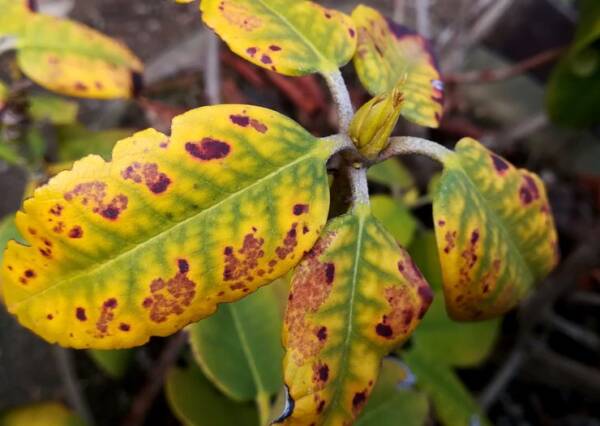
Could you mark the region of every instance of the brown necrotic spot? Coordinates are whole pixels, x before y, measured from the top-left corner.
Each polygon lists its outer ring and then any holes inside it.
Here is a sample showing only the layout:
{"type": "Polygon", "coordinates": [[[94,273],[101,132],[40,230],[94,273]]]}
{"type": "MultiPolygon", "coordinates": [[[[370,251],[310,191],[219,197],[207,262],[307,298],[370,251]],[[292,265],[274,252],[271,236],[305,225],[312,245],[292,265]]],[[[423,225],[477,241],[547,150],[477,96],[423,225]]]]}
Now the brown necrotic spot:
{"type": "Polygon", "coordinates": [[[254,57],[257,52],[257,48],[255,47],[249,47],[251,48],[247,48],[246,53],[252,57],[254,57]]]}
{"type": "Polygon", "coordinates": [[[93,181],[76,185],[72,190],[65,193],[64,196],[65,200],[70,201],[78,198],[83,206],[90,206],[93,212],[100,215],[106,219],[111,220],[116,220],[122,211],[126,209],[128,204],[128,199],[124,194],[119,194],[112,198],[110,202],[106,203],[106,183],[98,181],[93,181]]]}
{"type": "Polygon", "coordinates": [[[353,38],[355,37],[355,30],[351,28],[348,29],[350,37],[353,38]]]}
{"type": "Polygon", "coordinates": [[[76,239],[82,238],[83,234],[83,231],[81,227],[79,226],[75,226],[70,229],[68,234],[69,238],[76,239]]]}
{"type": "Polygon", "coordinates": [[[527,205],[536,200],[540,197],[538,188],[534,180],[530,175],[524,174],[522,177],[522,182],[519,191],[519,195],[521,200],[524,205],[527,205]]]}
{"type": "MultiPolygon", "coordinates": [[[[380,336],[387,338],[391,337],[393,335],[393,331],[390,325],[383,323],[378,323],[376,326],[376,333],[380,336]]],[[[385,320],[385,315],[384,317],[384,322],[385,320]]]]}
{"type": "MultiPolygon", "coordinates": [[[[323,326],[317,329],[316,335],[319,341],[325,341],[327,338],[327,327],[323,326]]],[[[290,296],[292,295],[290,292],[290,296]]],[[[293,299],[288,299],[291,300],[293,299]]]]}
{"type": "Polygon", "coordinates": [[[445,241],[446,241],[446,245],[443,250],[446,254],[450,253],[455,246],[456,244],[457,231],[447,231],[444,237],[445,241]]]}
{"type": "Polygon", "coordinates": [[[198,142],[188,142],[184,145],[187,152],[196,158],[207,161],[212,160],[226,158],[229,154],[231,149],[229,144],[212,138],[207,137],[198,142]]]}
{"type": "Polygon", "coordinates": [[[506,172],[510,167],[508,163],[505,160],[498,156],[492,153],[493,154],[490,154],[494,168],[500,175],[504,175],[506,172]]]}
{"type": "Polygon", "coordinates": [[[323,346],[327,339],[327,327],[321,327],[317,329],[309,324],[305,318],[306,314],[317,311],[330,295],[332,287],[327,281],[327,264],[320,261],[320,257],[330,244],[336,234],[330,233],[321,238],[305,256],[303,260],[297,267],[292,279],[291,291],[293,298],[289,300],[286,312],[285,321],[288,331],[288,347],[294,349],[294,361],[301,364],[302,359],[315,355],[323,346]]]}
{"type": "Polygon", "coordinates": [[[271,51],[279,51],[283,49],[280,46],[276,45],[273,45],[269,46],[269,48],[271,51]]]}
{"type": "Polygon", "coordinates": [[[263,54],[260,59],[263,64],[271,64],[272,62],[272,61],[271,57],[265,54],[263,54]]]}
{"type": "Polygon", "coordinates": [[[263,249],[264,239],[256,236],[257,229],[255,227],[252,232],[245,235],[241,248],[236,251],[230,246],[224,248],[224,259],[223,280],[234,284],[230,286],[233,290],[246,288],[242,281],[252,281],[254,278],[254,273],[258,266],[259,261],[265,254],[263,249]]]}
{"type": "Polygon", "coordinates": [[[74,86],[75,90],[80,91],[85,91],[89,88],[84,83],[77,81],[74,86]]]}
{"type": "Polygon", "coordinates": [[[313,382],[316,383],[318,388],[322,388],[325,383],[329,377],[329,368],[327,364],[323,363],[318,363],[313,366],[313,382]]]}
{"type": "Polygon", "coordinates": [[[332,284],[334,280],[335,274],[335,265],[332,263],[327,263],[325,266],[325,275],[327,284],[332,284]]]}
{"type": "Polygon", "coordinates": [[[114,298],[110,298],[105,300],[102,306],[100,316],[96,324],[96,328],[98,331],[100,337],[104,336],[107,332],[109,323],[114,319],[114,309],[118,306],[118,301],[114,298]]]}
{"type": "Polygon", "coordinates": [[[60,216],[64,208],[65,207],[59,204],[55,204],[49,211],[49,213],[55,216],[60,216]]]}
{"type": "Polygon", "coordinates": [[[170,178],[164,173],[160,172],[156,163],[148,163],[142,164],[138,162],[134,162],[120,173],[125,180],[131,180],[136,183],[144,183],[150,191],[156,194],[162,193],[166,191],[171,182],[170,178]]]}
{"type": "Polygon", "coordinates": [[[309,212],[309,208],[308,204],[295,204],[293,207],[293,214],[298,216],[309,212]]]}
{"type": "Polygon", "coordinates": [[[282,245],[277,247],[275,251],[279,259],[284,260],[289,254],[293,252],[298,243],[297,238],[297,223],[293,223],[290,229],[287,233],[283,241],[282,245]]]}
{"type": "Polygon", "coordinates": [[[158,323],[166,321],[170,315],[181,315],[190,304],[196,292],[195,288],[196,284],[187,277],[187,272],[189,268],[187,261],[182,265],[178,262],[179,273],[178,271],[174,277],[166,281],[161,278],[157,278],[150,283],[150,288],[151,296],[145,298],[142,304],[143,307],[150,310],[150,319],[158,323]],[[180,271],[183,265],[183,270],[188,269],[184,272],[180,271]]]}
{"type": "Polygon", "coordinates": [[[356,413],[361,411],[366,401],[367,397],[367,392],[365,389],[364,391],[355,393],[353,397],[352,402],[353,412],[356,413]]]}
{"type": "Polygon", "coordinates": [[[46,318],[49,320],[51,320],[55,317],[51,314],[47,314],[46,318]]]}
{"type": "Polygon", "coordinates": [[[119,325],[119,329],[122,331],[126,332],[130,330],[130,325],[126,323],[122,323],[119,325]]]}
{"type": "Polygon", "coordinates": [[[247,127],[250,123],[250,119],[248,116],[240,115],[230,115],[230,120],[235,124],[242,127],[247,127]]]}
{"type": "Polygon", "coordinates": [[[86,313],[85,309],[81,307],[77,307],[75,313],[76,318],[81,321],[86,321],[87,319],[86,313]]]}
{"type": "Polygon", "coordinates": [[[31,269],[26,269],[24,273],[25,277],[30,278],[35,278],[36,276],[35,271],[34,271],[31,269]]]}
{"type": "Polygon", "coordinates": [[[180,273],[187,273],[189,270],[189,263],[184,259],[179,259],[178,262],[178,268],[180,273]]]}

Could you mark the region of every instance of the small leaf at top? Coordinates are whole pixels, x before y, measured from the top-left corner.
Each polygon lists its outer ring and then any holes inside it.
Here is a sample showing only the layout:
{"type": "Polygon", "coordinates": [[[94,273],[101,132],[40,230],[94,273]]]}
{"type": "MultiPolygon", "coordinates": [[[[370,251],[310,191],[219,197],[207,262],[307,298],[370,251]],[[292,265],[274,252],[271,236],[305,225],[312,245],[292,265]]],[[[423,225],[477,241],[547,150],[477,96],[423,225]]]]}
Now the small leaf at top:
{"type": "Polygon", "coordinates": [[[338,11],[321,6],[311,1],[285,0],[202,0],[200,7],[203,14],[203,21],[218,34],[236,54],[257,65],[285,75],[297,76],[315,73],[330,73],[351,60],[356,47],[356,31],[351,18],[338,11]]]}
{"type": "Polygon", "coordinates": [[[287,351],[284,360],[284,378],[289,394],[289,408],[278,422],[288,425],[333,425],[350,424],[362,410],[375,384],[382,357],[404,341],[413,331],[431,303],[432,292],[407,253],[369,212],[367,206],[359,205],[353,213],[336,218],[328,224],[319,240],[295,270],[284,323],[284,345],[287,351]]]}
{"type": "Polygon", "coordinates": [[[526,170],[516,168],[504,159],[486,149],[474,139],[464,138],[456,145],[455,154],[447,156],[442,176],[433,200],[434,219],[439,256],[442,268],[446,306],[451,317],[460,320],[480,320],[500,315],[512,308],[533,288],[536,283],[547,275],[559,261],[557,236],[544,185],[537,175],[526,170]]]}
{"type": "Polygon", "coordinates": [[[49,90],[68,95],[86,98],[127,98],[132,96],[141,82],[140,74],[143,68],[142,64],[132,52],[120,43],[88,27],[72,21],[39,14],[30,14],[27,19],[27,24],[17,36],[17,60],[21,69],[28,77],[49,90]]]}
{"type": "Polygon", "coordinates": [[[237,300],[289,271],[314,244],[326,220],[329,204],[328,184],[325,164],[334,147],[329,143],[315,138],[293,121],[268,109],[243,105],[222,105],[196,109],[174,118],[170,137],[150,128],[118,142],[108,163],[98,156],[89,156],[75,163],[73,169],[59,174],[24,203],[24,211],[17,213],[17,226],[30,245],[9,243],[2,266],[5,299],[9,311],[17,316],[20,323],[49,341],[70,347],[108,349],[131,347],[145,343],[153,335],[168,336],[188,324],[213,313],[218,303],[237,300]]]}
{"type": "Polygon", "coordinates": [[[281,365],[283,354],[280,341],[281,327],[281,317],[276,294],[270,285],[240,301],[220,305],[216,313],[210,317],[189,326],[188,330],[195,359],[210,380],[224,393],[231,398],[240,401],[256,400],[260,395],[270,396],[276,394],[283,384],[281,365]]]}
{"type": "Polygon", "coordinates": [[[358,30],[358,42],[354,62],[357,73],[364,87],[373,95],[380,95],[397,87],[403,95],[402,114],[406,119],[423,126],[438,127],[443,109],[443,86],[435,59],[429,42],[418,34],[386,18],[374,9],[360,4],[351,14],[358,30]]]}

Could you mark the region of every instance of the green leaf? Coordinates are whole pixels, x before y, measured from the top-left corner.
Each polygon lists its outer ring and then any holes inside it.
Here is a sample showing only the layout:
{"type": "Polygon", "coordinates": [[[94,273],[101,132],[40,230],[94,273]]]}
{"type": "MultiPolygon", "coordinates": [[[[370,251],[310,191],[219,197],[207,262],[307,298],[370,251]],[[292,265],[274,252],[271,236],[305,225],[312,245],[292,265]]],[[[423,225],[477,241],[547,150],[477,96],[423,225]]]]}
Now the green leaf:
{"type": "Polygon", "coordinates": [[[436,291],[433,303],[418,329],[414,333],[412,341],[422,352],[426,352],[437,358],[438,362],[457,367],[471,367],[476,366],[486,359],[492,351],[499,332],[500,320],[496,319],[472,323],[458,323],[449,318],[444,306],[443,295],[441,289],[441,272],[434,233],[428,230],[415,239],[409,250],[415,262],[436,291]]]}
{"type": "Polygon", "coordinates": [[[203,0],[200,5],[204,22],[218,34],[236,54],[257,65],[286,75],[297,76],[318,72],[323,73],[331,73],[350,61],[356,48],[356,32],[352,19],[341,12],[323,7],[311,1],[285,0],[203,0]]]}
{"type": "Polygon", "coordinates": [[[484,426],[491,426],[489,420],[485,417],[469,392],[451,368],[440,362],[431,354],[422,350],[411,349],[402,355],[404,360],[416,377],[416,384],[418,388],[424,391],[430,396],[438,419],[444,426],[451,426],[477,424],[484,426]]]}
{"type": "Polygon", "coordinates": [[[111,377],[118,380],[124,376],[134,356],[134,351],[130,349],[124,349],[122,350],[88,350],[88,354],[98,367],[111,377]]]}
{"type": "Polygon", "coordinates": [[[418,34],[386,18],[376,10],[360,4],[352,13],[358,32],[358,41],[354,63],[358,75],[364,87],[374,96],[399,88],[403,96],[402,114],[406,119],[423,126],[438,127],[443,109],[443,86],[435,59],[429,42],[418,34]]]}
{"type": "Polygon", "coordinates": [[[58,158],[59,162],[71,162],[90,154],[96,154],[108,161],[111,159],[111,153],[117,141],[125,138],[132,134],[134,130],[126,129],[113,129],[97,131],[91,131],[80,125],[71,125],[57,127],[58,153],[58,158]]]}
{"type": "Polygon", "coordinates": [[[173,368],[167,373],[165,391],[168,403],[177,418],[186,426],[258,426],[258,420],[257,414],[252,404],[234,402],[221,393],[207,380],[197,366],[192,363],[186,368],[173,368]]]}
{"type": "Polygon", "coordinates": [[[37,121],[47,120],[53,124],[61,125],[62,124],[71,124],[76,122],[79,105],[73,101],[69,101],[56,96],[48,95],[34,95],[29,97],[29,113],[32,118],[37,121]]]}
{"type": "Polygon", "coordinates": [[[268,397],[277,393],[283,384],[281,367],[283,352],[280,341],[281,325],[282,321],[275,292],[269,286],[237,302],[220,305],[215,314],[188,327],[189,335],[195,358],[206,375],[223,393],[233,399],[241,401],[255,400],[264,395],[268,397]]]}
{"type": "Polygon", "coordinates": [[[423,426],[427,420],[429,407],[427,396],[421,392],[402,388],[406,378],[406,369],[398,361],[391,359],[384,359],[377,382],[363,412],[353,425],[358,426],[423,426]]]}
{"type": "Polygon", "coordinates": [[[0,414],[0,426],[83,426],[84,422],[75,414],[61,403],[55,402],[42,402],[38,403],[34,403],[17,407],[0,414]]]}
{"type": "Polygon", "coordinates": [[[547,87],[547,108],[551,119],[558,124],[573,127],[585,127],[600,123],[600,117],[597,113],[600,109],[600,48],[597,42],[600,38],[600,3],[596,0],[585,0],[581,9],[580,20],[573,44],[554,69],[547,87]]]}
{"type": "Polygon", "coordinates": [[[284,323],[284,345],[287,351],[284,361],[284,377],[289,393],[291,410],[284,413],[281,423],[288,425],[304,424],[337,425],[350,423],[362,411],[378,375],[381,359],[409,336],[425,313],[431,301],[431,291],[407,253],[397,245],[394,239],[370,213],[366,205],[358,205],[352,213],[341,216],[329,222],[321,238],[295,270],[284,323]]]}
{"type": "Polygon", "coordinates": [[[418,225],[417,221],[403,203],[386,195],[376,195],[371,197],[371,207],[373,216],[379,220],[396,240],[401,246],[408,246],[412,240],[418,225]]]}
{"type": "Polygon", "coordinates": [[[4,162],[10,165],[21,165],[25,163],[24,158],[19,154],[14,146],[1,139],[0,140],[0,162],[4,162]]]}
{"type": "Polygon", "coordinates": [[[433,201],[434,219],[439,256],[442,268],[446,306],[451,317],[460,320],[481,320],[501,315],[512,308],[532,290],[535,284],[547,275],[558,262],[557,235],[543,182],[537,175],[526,170],[516,168],[504,159],[489,151],[473,139],[465,138],[458,143],[454,153],[445,157],[443,173],[433,201]]]}
{"type": "Polygon", "coordinates": [[[414,178],[403,164],[395,158],[391,158],[369,168],[368,175],[369,180],[375,182],[389,186],[391,188],[397,188],[405,191],[415,186],[414,178]]]}
{"type": "Polygon", "coordinates": [[[219,303],[235,301],[288,272],[314,244],[325,223],[329,206],[326,161],[336,147],[330,140],[317,140],[293,121],[275,112],[259,107],[240,105],[221,105],[193,110],[175,118],[170,137],[149,128],[117,143],[110,163],[97,156],[89,156],[75,163],[72,171],[60,173],[25,202],[24,211],[17,213],[17,225],[30,245],[9,244],[2,267],[2,276],[7,307],[21,323],[49,341],[78,348],[117,349],[143,344],[153,335],[165,336],[213,313],[219,303]]]}

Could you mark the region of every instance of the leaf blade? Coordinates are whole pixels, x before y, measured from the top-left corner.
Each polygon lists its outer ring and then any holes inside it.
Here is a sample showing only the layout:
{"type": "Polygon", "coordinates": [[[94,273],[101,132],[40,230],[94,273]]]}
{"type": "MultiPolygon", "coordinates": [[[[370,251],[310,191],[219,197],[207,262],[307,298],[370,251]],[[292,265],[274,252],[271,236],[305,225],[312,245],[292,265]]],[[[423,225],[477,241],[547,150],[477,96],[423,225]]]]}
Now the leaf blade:
{"type": "Polygon", "coordinates": [[[329,143],[315,139],[292,120],[267,109],[242,105],[224,105],[196,109],[175,118],[170,138],[150,128],[116,144],[110,164],[95,155],[75,163],[73,170],[58,174],[47,186],[40,188],[17,216],[17,225],[33,246],[10,244],[2,267],[7,305],[23,324],[48,340],[69,346],[105,349],[129,347],[144,343],[152,335],[167,335],[194,321],[211,314],[218,303],[236,300],[287,272],[314,243],[326,219],[329,201],[325,162],[334,148],[329,143]],[[34,265],[33,276],[27,278],[27,265],[34,265]],[[296,188],[293,194],[284,189],[292,185],[296,188]]]}
{"type": "Polygon", "coordinates": [[[361,206],[360,211],[337,218],[330,222],[320,240],[295,271],[284,323],[284,345],[287,350],[284,360],[284,377],[294,409],[280,421],[284,424],[339,424],[352,421],[364,406],[376,380],[381,358],[410,335],[431,302],[431,293],[426,283],[407,255],[383,229],[375,219],[361,206]]]}
{"type": "Polygon", "coordinates": [[[356,45],[356,36],[354,25],[348,16],[335,10],[325,8],[311,1],[267,0],[240,1],[204,0],[200,6],[205,23],[223,39],[235,53],[258,66],[286,75],[297,76],[318,72],[327,73],[334,71],[352,58],[356,45]]]}
{"type": "Polygon", "coordinates": [[[466,138],[457,143],[455,155],[448,156],[442,176],[434,197],[433,210],[438,251],[442,268],[446,306],[451,317],[460,320],[486,319],[502,314],[516,305],[533,286],[555,266],[558,260],[557,235],[543,183],[538,176],[523,169],[517,169],[505,160],[487,150],[473,139],[466,138]]]}

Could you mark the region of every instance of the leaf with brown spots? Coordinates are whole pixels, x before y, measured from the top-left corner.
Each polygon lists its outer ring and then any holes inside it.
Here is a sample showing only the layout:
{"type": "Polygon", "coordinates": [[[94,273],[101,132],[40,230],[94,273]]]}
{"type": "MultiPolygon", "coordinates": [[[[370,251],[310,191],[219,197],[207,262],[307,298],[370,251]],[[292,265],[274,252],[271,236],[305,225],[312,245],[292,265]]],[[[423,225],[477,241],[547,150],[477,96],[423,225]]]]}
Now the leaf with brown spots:
{"type": "Polygon", "coordinates": [[[150,336],[171,334],[188,324],[212,314],[219,303],[235,301],[288,272],[314,244],[325,222],[329,206],[329,197],[326,162],[335,147],[333,143],[315,138],[290,119],[265,108],[241,105],[223,105],[196,109],[174,118],[170,137],[149,128],[115,144],[110,163],[93,155],[76,162],[72,170],[60,173],[25,202],[23,211],[17,214],[16,224],[28,245],[9,243],[2,267],[5,300],[9,311],[16,315],[21,323],[49,341],[72,347],[116,348],[136,346],[147,341],[150,336]],[[248,117],[248,126],[238,120],[239,116],[248,117]]]}
{"type": "Polygon", "coordinates": [[[553,269],[559,258],[557,236],[544,185],[537,175],[526,170],[516,168],[472,139],[465,138],[458,143],[454,152],[444,159],[445,168],[434,196],[433,205],[436,235],[443,276],[446,307],[451,317],[460,320],[480,320],[501,315],[515,306],[543,278],[553,269]]]}
{"type": "Polygon", "coordinates": [[[15,36],[18,64],[22,71],[30,78],[45,88],[62,94],[86,98],[98,98],[103,99],[131,97],[140,88],[143,65],[133,53],[119,42],[88,27],[73,21],[35,13],[30,11],[11,7],[14,23],[3,25],[4,17],[0,18],[0,32],[4,26],[6,35],[15,36]]]}
{"type": "Polygon", "coordinates": [[[269,0],[203,0],[200,5],[204,22],[218,34],[229,46],[233,51],[245,59],[259,66],[285,75],[298,76],[319,72],[330,73],[349,62],[356,48],[356,30],[350,17],[338,11],[326,8],[311,1],[269,0]]]}
{"type": "Polygon", "coordinates": [[[364,5],[360,5],[354,9],[352,16],[357,28],[358,36],[357,49],[354,58],[354,64],[358,75],[365,88],[374,96],[388,92],[395,88],[401,92],[402,98],[401,114],[407,119],[417,124],[430,127],[438,127],[443,110],[443,85],[431,45],[425,38],[385,17],[376,10],[364,5]]]}
{"type": "Polygon", "coordinates": [[[279,422],[288,425],[333,425],[350,424],[363,409],[376,381],[382,357],[400,344],[412,333],[432,301],[431,290],[406,252],[370,213],[366,205],[358,205],[352,213],[334,219],[326,227],[321,238],[294,271],[284,323],[284,345],[287,351],[284,361],[284,379],[289,391],[290,408],[279,422]]]}

